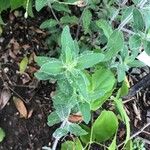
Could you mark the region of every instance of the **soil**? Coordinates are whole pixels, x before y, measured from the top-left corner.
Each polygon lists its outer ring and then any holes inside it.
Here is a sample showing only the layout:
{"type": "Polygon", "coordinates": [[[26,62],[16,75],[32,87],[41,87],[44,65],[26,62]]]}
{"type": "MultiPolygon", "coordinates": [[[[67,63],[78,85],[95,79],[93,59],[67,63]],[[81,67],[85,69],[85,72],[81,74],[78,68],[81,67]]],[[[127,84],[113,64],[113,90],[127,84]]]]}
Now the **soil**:
{"type": "MultiPolygon", "coordinates": [[[[34,77],[34,73],[38,68],[35,63],[33,59],[35,55],[47,54],[48,50],[48,46],[45,42],[45,40],[48,35],[48,33],[39,29],[39,25],[47,18],[45,16],[49,17],[46,12],[42,12],[42,15],[38,14],[33,18],[24,19],[23,12],[19,11],[17,12],[21,15],[15,16],[13,12],[9,14],[5,13],[3,17],[7,20],[6,24],[3,28],[3,32],[0,38],[0,60],[1,64],[0,68],[1,72],[0,79],[0,92],[7,88],[11,93],[11,97],[6,105],[0,112],[0,127],[2,127],[6,133],[6,137],[2,143],[0,143],[0,150],[41,150],[43,146],[50,146],[53,141],[52,136],[53,131],[55,130],[55,126],[50,128],[48,127],[47,123],[47,117],[52,110],[51,92],[55,90],[55,85],[45,81],[40,82],[34,77]],[[23,119],[17,109],[13,100],[14,96],[15,97],[19,98],[24,104],[28,112],[28,117],[23,119]],[[26,69],[25,73],[21,74],[19,72],[19,62],[26,56],[31,59],[27,69],[26,69]]],[[[137,94],[133,99],[126,103],[125,102],[125,106],[131,121],[132,133],[133,134],[142,128],[146,122],[150,121],[150,91],[148,86],[147,89],[144,89],[137,94]]],[[[145,69],[132,70],[129,76],[129,80],[132,85],[136,84],[143,76],[149,73],[149,68],[143,68],[145,69]]],[[[147,134],[150,133],[150,128],[147,128],[145,133],[140,134],[140,138],[141,137],[145,139],[150,140],[150,135],[147,134]]],[[[118,137],[120,139],[124,137],[124,128],[122,127],[119,132],[118,137]]],[[[98,146],[94,145],[91,149],[98,150],[98,146]]],[[[150,149],[150,148],[147,144],[147,149],[150,149]]]]}

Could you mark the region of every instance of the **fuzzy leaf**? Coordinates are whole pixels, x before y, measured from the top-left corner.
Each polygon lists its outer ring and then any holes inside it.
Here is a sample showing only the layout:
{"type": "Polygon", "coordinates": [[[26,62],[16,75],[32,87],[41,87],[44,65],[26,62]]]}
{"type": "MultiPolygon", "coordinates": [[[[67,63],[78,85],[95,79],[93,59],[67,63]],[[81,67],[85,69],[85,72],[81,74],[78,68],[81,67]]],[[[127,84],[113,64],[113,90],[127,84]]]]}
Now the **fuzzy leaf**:
{"type": "Polygon", "coordinates": [[[70,133],[75,135],[76,136],[80,136],[85,135],[88,133],[83,129],[79,126],[79,125],[74,123],[70,123],[69,125],[69,129],[70,133]]]}
{"type": "Polygon", "coordinates": [[[47,0],[36,0],[35,3],[35,7],[37,11],[39,11],[44,7],[47,5],[47,0]]]}
{"type": "Polygon", "coordinates": [[[57,128],[53,134],[53,137],[56,138],[60,138],[68,134],[68,131],[64,128],[58,128],[58,130],[57,128]]]}
{"type": "Polygon", "coordinates": [[[77,61],[77,68],[82,69],[82,70],[88,68],[92,67],[98,63],[103,61],[104,59],[104,55],[100,53],[95,53],[88,51],[86,52],[81,54],[77,59],[78,63],[77,61]]]}
{"type": "Polygon", "coordinates": [[[34,73],[34,76],[39,80],[49,80],[53,77],[52,76],[40,71],[36,71],[38,72],[34,73]]]}
{"type": "Polygon", "coordinates": [[[111,25],[105,20],[101,19],[101,20],[96,21],[97,26],[103,30],[104,34],[107,38],[108,40],[110,36],[113,32],[111,25]]]}
{"type": "Polygon", "coordinates": [[[43,65],[42,66],[40,70],[40,71],[45,73],[49,75],[56,75],[62,73],[64,71],[63,66],[61,62],[62,61],[56,60],[52,60],[54,61],[50,61],[48,62],[43,65]]]}
{"type": "Polygon", "coordinates": [[[40,66],[41,66],[50,61],[57,61],[57,59],[56,58],[52,58],[43,56],[37,56],[35,59],[36,63],[40,66]]]}
{"type": "Polygon", "coordinates": [[[50,20],[47,20],[43,22],[42,23],[40,26],[41,29],[51,28],[56,26],[57,25],[57,21],[53,19],[48,19],[50,20]]]}
{"type": "Polygon", "coordinates": [[[52,112],[48,117],[47,123],[49,127],[50,127],[60,122],[61,121],[57,113],[56,112],[52,112]]]}
{"type": "Polygon", "coordinates": [[[115,30],[111,35],[108,41],[107,46],[107,51],[105,53],[105,60],[107,61],[114,57],[116,57],[117,53],[123,49],[124,47],[124,40],[123,33],[121,31],[115,30]]]}
{"type": "Polygon", "coordinates": [[[88,33],[90,24],[92,19],[92,14],[90,10],[88,9],[87,9],[83,12],[82,17],[82,19],[84,31],[86,33],[88,33]]]}
{"type": "Polygon", "coordinates": [[[78,54],[78,50],[77,52],[76,49],[75,44],[71,36],[69,26],[68,26],[64,27],[64,28],[61,35],[61,39],[62,51],[62,55],[61,55],[64,62],[66,62],[66,59],[68,59],[68,53],[72,55],[72,59],[73,58],[78,54]]]}
{"type": "Polygon", "coordinates": [[[88,124],[91,118],[90,107],[89,103],[86,102],[84,103],[79,104],[79,107],[83,117],[84,122],[87,124],[88,124]]]}
{"type": "Polygon", "coordinates": [[[145,25],[143,17],[141,11],[140,13],[140,9],[139,11],[136,7],[133,11],[133,21],[134,19],[133,25],[135,29],[140,31],[144,31],[145,27],[145,25]]]}

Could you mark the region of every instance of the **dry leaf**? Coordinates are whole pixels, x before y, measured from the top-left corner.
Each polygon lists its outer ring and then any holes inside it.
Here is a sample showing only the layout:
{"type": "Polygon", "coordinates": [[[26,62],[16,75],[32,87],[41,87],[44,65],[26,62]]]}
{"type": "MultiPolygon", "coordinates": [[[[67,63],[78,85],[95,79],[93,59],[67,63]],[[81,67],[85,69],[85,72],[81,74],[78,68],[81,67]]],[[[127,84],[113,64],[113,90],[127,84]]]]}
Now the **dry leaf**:
{"type": "Polygon", "coordinates": [[[30,74],[24,73],[23,72],[21,79],[22,79],[22,83],[25,84],[29,82],[30,80],[31,82],[31,79],[29,75],[30,74]]]}
{"type": "Polygon", "coordinates": [[[13,97],[13,100],[16,107],[20,114],[21,119],[23,116],[23,118],[27,118],[28,114],[28,113],[23,101],[19,98],[15,97],[13,97]]]}
{"type": "Polygon", "coordinates": [[[73,3],[73,4],[78,6],[79,7],[84,7],[88,4],[83,0],[79,0],[73,3]]]}
{"type": "Polygon", "coordinates": [[[81,122],[83,119],[81,115],[73,114],[69,116],[68,120],[73,123],[81,122]]]}
{"type": "Polygon", "coordinates": [[[5,106],[9,100],[11,96],[11,93],[9,89],[5,87],[4,87],[2,91],[1,90],[0,99],[0,110],[2,110],[5,106]]]}

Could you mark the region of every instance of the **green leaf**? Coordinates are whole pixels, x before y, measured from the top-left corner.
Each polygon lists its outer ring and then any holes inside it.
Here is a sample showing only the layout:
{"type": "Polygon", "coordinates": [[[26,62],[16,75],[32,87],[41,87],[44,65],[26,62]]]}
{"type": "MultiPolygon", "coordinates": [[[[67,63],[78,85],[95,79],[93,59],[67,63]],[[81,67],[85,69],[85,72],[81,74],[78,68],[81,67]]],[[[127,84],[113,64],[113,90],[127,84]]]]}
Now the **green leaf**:
{"type": "Polygon", "coordinates": [[[53,134],[53,137],[56,138],[60,139],[62,137],[67,135],[68,133],[68,131],[64,128],[57,128],[53,134]]]}
{"type": "Polygon", "coordinates": [[[85,11],[83,11],[82,18],[83,26],[85,34],[86,33],[90,32],[89,31],[89,27],[92,19],[92,14],[90,10],[89,9],[85,9],[85,11]]]}
{"type": "Polygon", "coordinates": [[[40,71],[45,73],[49,75],[57,75],[63,72],[64,71],[62,62],[58,60],[52,60],[54,61],[50,61],[46,63],[43,65],[42,66],[40,70],[40,71]]]}
{"type": "Polygon", "coordinates": [[[117,132],[118,126],[118,120],[115,114],[111,111],[102,111],[101,115],[96,119],[93,125],[93,134],[95,138],[96,141],[100,142],[105,141],[109,139],[117,132]]]}
{"type": "Polygon", "coordinates": [[[116,145],[117,147],[116,142],[116,135],[115,135],[111,144],[108,148],[108,150],[116,150],[116,145]]]}
{"type": "Polygon", "coordinates": [[[93,101],[91,104],[92,110],[96,110],[97,109],[106,101],[109,96],[111,96],[112,91],[115,83],[116,81],[114,74],[111,71],[111,70],[104,67],[100,67],[100,68],[95,70],[94,74],[92,74],[91,83],[91,88],[90,86],[91,90],[90,91],[94,93],[96,92],[103,93],[95,100],[96,99],[91,100],[93,101]]]}
{"type": "Polygon", "coordinates": [[[124,47],[124,40],[123,33],[121,31],[115,30],[111,35],[108,41],[107,46],[107,51],[105,53],[105,61],[107,61],[114,57],[116,57],[117,53],[123,49],[124,47]]]}
{"type": "Polygon", "coordinates": [[[63,12],[64,14],[64,12],[68,13],[72,13],[71,12],[68,6],[68,5],[56,3],[53,3],[52,8],[57,11],[59,12],[63,12]]]}
{"type": "Polygon", "coordinates": [[[37,11],[39,11],[44,7],[47,5],[47,0],[36,0],[35,3],[35,7],[37,11]]]}
{"type": "Polygon", "coordinates": [[[135,51],[137,50],[138,52],[141,46],[141,37],[137,35],[132,35],[134,36],[130,36],[129,41],[129,46],[130,50],[135,51]]]}
{"type": "Polygon", "coordinates": [[[88,68],[92,67],[98,63],[103,61],[104,59],[104,55],[100,53],[95,53],[88,51],[87,52],[80,54],[80,55],[77,59],[77,68],[82,69],[82,70],[88,68]]]}
{"type": "Polygon", "coordinates": [[[112,90],[104,94],[105,95],[95,100],[91,103],[91,110],[95,111],[101,107],[103,106],[101,105],[103,105],[105,101],[107,101],[110,96],[112,95],[113,89],[112,90]]]}
{"type": "Polygon", "coordinates": [[[50,61],[54,61],[55,60],[56,62],[57,59],[56,58],[52,58],[43,56],[37,56],[35,59],[35,61],[40,67],[46,63],[50,61]]]}
{"type": "Polygon", "coordinates": [[[73,140],[75,141],[67,141],[61,144],[61,150],[83,150],[82,144],[81,143],[79,139],[77,138],[75,139],[73,140]]]}
{"type": "Polygon", "coordinates": [[[10,0],[1,0],[0,3],[0,14],[3,10],[7,10],[10,6],[10,0]]]}
{"type": "MultiPolygon", "coordinates": [[[[4,21],[3,21],[1,14],[0,14],[0,25],[5,25],[4,21]]],[[[2,31],[1,31],[0,36],[1,36],[2,31]]],[[[2,28],[2,27],[1,28],[2,28]]],[[[1,29],[2,30],[2,29],[1,29]]]]}
{"type": "Polygon", "coordinates": [[[5,133],[3,129],[1,127],[0,130],[0,142],[2,142],[5,136],[5,133]]]}
{"type": "Polygon", "coordinates": [[[40,71],[36,71],[38,72],[34,73],[34,75],[37,79],[42,80],[49,80],[53,77],[52,76],[40,71]]]}
{"type": "Polygon", "coordinates": [[[66,15],[67,16],[63,16],[60,20],[61,23],[67,25],[67,24],[76,25],[78,22],[78,18],[76,16],[72,16],[66,15]]]}
{"type": "Polygon", "coordinates": [[[150,26],[150,18],[149,20],[150,13],[150,9],[143,9],[142,12],[145,23],[146,29],[148,30],[150,26]]]}
{"type": "Polygon", "coordinates": [[[117,69],[117,76],[118,82],[121,82],[125,79],[127,68],[125,64],[118,64],[117,69]]]}
{"type": "Polygon", "coordinates": [[[59,123],[60,121],[61,123],[61,121],[57,113],[56,112],[52,112],[48,117],[47,123],[50,128],[52,126],[59,123]]]}
{"type": "Polygon", "coordinates": [[[11,10],[13,10],[22,6],[26,3],[26,0],[10,0],[11,10]]]}
{"type": "Polygon", "coordinates": [[[70,123],[69,125],[69,129],[70,133],[75,135],[76,136],[80,136],[85,135],[88,133],[83,129],[79,126],[79,125],[74,123],[70,123]]]}
{"type": "Polygon", "coordinates": [[[80,104],[79,103],[79,108],[83,117],[84,122],[87,124],[88,124],[91,118],[90,106],[89,103],[85,102],[80,104]]]}
{"type": "Polygon", "coordinates": [[[133,17],[134,23],[133,21],[133,26],[135,29],[140,31],[144,31],[145,27],[145,23],[141,12],[140,13],[140,9],[139,11],[136,7],[133,11],[133,17]]]}
{"type": "Polygon", "coordinates": [[[78,92],[82,95],[85,100],[89,100],[89,96],[88,93],[87,88],[89,85],[89,81],[85,73],[79,70],[74,70],[74,71],[71,76],[72,79],[71,80],[73,83],[73,88],[74,86],[77,90],[77,92],[78,92]]]}
{"type": "Polygon", "coordinates": [[[150,41],[146,41],[142,42],[144,43],[144,49],[146,53],[150,56],[150,41]]]}
{"type": "Polygon", "coordinates": [[[62,58],[65,63],[67,58],[68,60],[67,56],[70,55],[70,57],[74,58],[74,57],[78,55],[78,50],[77,52],[75,44],[71,36],[69,26],[65,26],[62,32],[61,37],[62,52],[62,58]]]}
{"type": "Polygon", "coordinates": [[[101,19],[97,21],[96,22],[97,26],[103,30],[104,34],[107,38],[108,40],[110,36],[113,32],[111,25],[105,20],[101,19]]]}
{"type": "Polygon", "coordinates": [[[126,96],[128,93],[129,89],[128,85],[128,81],[124,80],[120,89],[120,97],[126,96]]]}
{"type": "Polygon", "coordinates": [[[138,60],[134,60],[134,61],[128,63],[127,65],[133,68],[134,67],[135,68],[136,67],[140,67],[140,68],[145,66],[146,65],[142,62],[138,60]]]}
{"type": "Polygon", "coordinates": [[[28,58],[25,56],[22,60],[19,65],[19,70],[21,74],[24,73],[25,69],[26,70],[28,63],[28,58]]]}
{"type": "MultiPolygon", "coordinates": [[[[122,102],[122,99],[116,98],[114,98],[115,104],[120,114],[121,118],[124,122],[126,126],[126,134],[125,145],[127,143],[130,138],[130,121],[128,117],[124,108],[124,106],[122,102]]],[[[117,93],[120,93],[120,89],[119,92],[117,93]]]]}
{"type": "Polygon", "coordinates": [[[57,25],[57,21],[54,19],[50,19],[48,20],[47,20],[43,22],[42,23],[40,26],[41,29],[51,28],[56,26],[57,25]]]}

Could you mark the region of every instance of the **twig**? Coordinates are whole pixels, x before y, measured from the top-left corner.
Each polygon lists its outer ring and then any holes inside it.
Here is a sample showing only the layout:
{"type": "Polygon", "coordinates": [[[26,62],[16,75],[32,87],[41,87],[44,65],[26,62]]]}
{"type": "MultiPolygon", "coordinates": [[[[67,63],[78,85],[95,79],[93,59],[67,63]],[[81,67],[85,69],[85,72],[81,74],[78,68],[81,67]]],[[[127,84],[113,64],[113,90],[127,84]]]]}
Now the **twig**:
{"type": "MultiPolygon", "coordinates": [[[[142,128],[137,132],[132,135],[129,139],[130,140],[134,138],[144,131],[149,125],[150,127],[150,122],[148,123],[142,128]]],[[[123,145],[125,141],[122,142],[122,143],[118,145],[118,148],[123,145]]]]}
{"type": "Polygon", "coordinates": [[[141,133],[149,126],[150,126],[150,122],[149,121],[146,125],[137,132],[130,137],[130,140],[137,136],[141,133]]]}
{"type": "Polygon", "coordinates": [[[122,28],[122,32],[123,31],[129,34],[129,35],[132,34],[130,35],[135,35],[136,33],[128,29],[124,28],[122,28]]]}
{"type": "Polygon", "coordinates": [[[55,13],[52,7],[50,0],[47,0],[48,5],[51,11],[53,16],[54,16],[55,20],[57,21],[61,28],[62,28],[62,26],[55,13]]]}
{"type": "Polygon", "coordinates": [[[79,33],[80,31],[80,26],[82,19],[83,14],[87,7],[85,7],[84,10],[83,10],[78,22],[78,25],[76,33],[76,40],[78,40],[79,33]]]}

